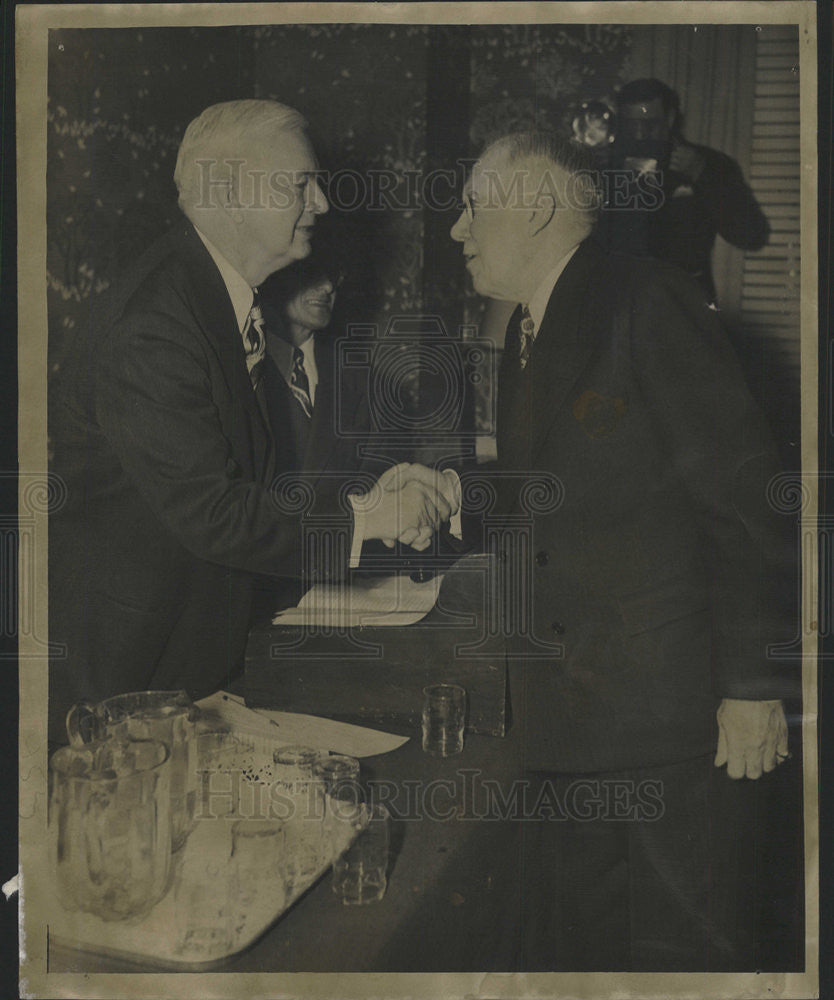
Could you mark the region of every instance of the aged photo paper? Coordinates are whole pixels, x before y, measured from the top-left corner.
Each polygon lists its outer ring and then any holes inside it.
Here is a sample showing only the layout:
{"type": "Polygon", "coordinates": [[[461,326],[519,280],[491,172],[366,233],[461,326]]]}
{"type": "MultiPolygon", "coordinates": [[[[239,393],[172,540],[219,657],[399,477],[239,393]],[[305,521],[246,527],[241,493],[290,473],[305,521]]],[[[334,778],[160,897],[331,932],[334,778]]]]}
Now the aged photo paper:
{"type": "MultiPolygon", "coordinates": [[[[67,3],[18,6],[16,19],[20,442],[20,997],[707,998],[818,996],[817,643],[828,616],[818,604],[817,38],[813,2],[628,2],[614,3],[67,3]],[[212,814],[179,850],[178,874],[161,897],[172,842],[159,843],[159,787],[123,793],[131,817],[113,839],[110,803],[56,764],[65,710],[55,678],[94,632],[102,603],[59,619],[57,586],[86,592],[91,580],[125,615],[100,629],[83,655],[132,682],[106,691],[179,688],[246,734],[241,788],[278,779],[273,746],[304,742],[358,759],[363,783],[390,811],[385,895],[368,905],[341,905],[329,867],[350,841],[341,827],[294,891],[266,874],[272,828],[212,814]],[[314,404],[338,383],[329,430],[339,446],[364,456],[356,496],[370,497],[388,465],[410,463],[383,491],[425,490],[447,561],[415,563],[425,520],[396,538],[404,566],[383,585],[359,575],[347,614],[329,588],[267,608],[248,634],[245,674],[200,688],[198,664],[233,646],[238,581],[271,573],[239,524],[259,524],[256,501],[227,526],[221,498],[194,486],[218,454],[202,427],[231,428],[215,473],[230,496],[255,476],[236,451],[257,419],[273,449],[285,427],[262,401],[257,364],[271,358],[279,390],[299,408],[295,444],[320,431],[314,404]],[[270,101],[298,110],[308,126],[282,126],[293,155],[277,169],[304,174],[301,189],[261,172],[271,217],[257,203],[200,207],[176,164],[186,126],[213,104],[249,101],[227,134],[238,137],[270,101]],[[337,318],[336,363],[293,341],[274,348],[255,311],[286,265],[246,267],[285,224],[293,197],[316,222],[290,238],[299,278],[312,241],[305,305],[324,321],[283,319],[309,335],[337,318]],[[190,248],[125,306],[113,338],[78,349],[119,279],[176,230],[190,248]],[[428,753],[421,689],[438,683],[466,688],[463,752],[428,753]],[[180,628],[171,608],[203,594],[179,654],[140,684],[128,662],[152,633],[180,628]],[[512,623],[492,628],[490,596],[513,530],[530,568],[512,623]],[[571,184],[512,213],[508,165],[548,159],[571,184]],[[188,323],[217,323],[238,325],[236,384],[226,357],[196,348],[188,323]],[[700,789],[744,813],[737,835],[712,846],[700,789]],[[773,616],[764,607],[770,567],[780,560],[765,513],[788,540],[786,597],[773,616]],[[94,458],[110,447],[135,483],[135,496],[96,476],[94,458]],[[760,758],[734,758],[734,736],[763,705],[760,758]],[[95,431],[79,422],[72,480],[62,464],[69,426],[97,391],[95,431]],[[134,559],[140,585],[167,575],[154,599],[126,608],[121,590],[134,559]],[[68,865],[71,838],[86,871],[58,902],[55,868],[68,865]],[[527,518],[498,522],[485,498],[510,488],[527,518]],[[564,161],[525,138],[478,158],[500,136],[554,133],[564,161]],[[719,569],[697,582],[687,568],[713,544],[719,569]],[[209,863],[211,832],[222,828],[231,845],[220,864],[209,863]],[[695,661],[713,659],[719,716],[695,661]],[[158,536],[144,537],[145,517],[165,490],[158,536]],[[660,830],[677,809],[677,847],[665,855],[660,830]],[[95,900],[99,920],[63,904],[73,896],[95,900]],[[145,354],[127,356],[139,308],[145,354]],[[417,465],[436,476],[433,487],[408,485],[417,465]],[[104,370],[119,372],[120,383],[87,392],[104,370]],[[53,850],[59,810],[73,831],[53,850]],[[480,603],[467,618],[465,597],[476,578],[480,603]],[[588,239],[594,214],[610,255],[588,239]],[[594,688],[595,665],[611,661],[615,671],[594,688]],[[721,936],[736,920],[747,951],[721,936]],[[358,444],[365,409],[377,436],[358,444]],[[759,651],[773,678],[746,666],[759,651]],[[474,512],[481,542],[465,548],[474,512]],[[679,688],[661,665],[682,663],[679,688]],[[248,235],[223,245],[223,225],[248,235]],[[780,614],[790,631],[767,631],[780,614]]],[[[346,572],[360,523],[384,568],[389,537],[343,488],[343,520],[328,526],[346,572]]],[[[306,532],[334,472],[308,486],[278,485],[275,502],[306,532]]],[[[211,198],[236,184],[198,158],[211,198]]],[[[223,797],[203,784],[191,811],[223,797]]]]}

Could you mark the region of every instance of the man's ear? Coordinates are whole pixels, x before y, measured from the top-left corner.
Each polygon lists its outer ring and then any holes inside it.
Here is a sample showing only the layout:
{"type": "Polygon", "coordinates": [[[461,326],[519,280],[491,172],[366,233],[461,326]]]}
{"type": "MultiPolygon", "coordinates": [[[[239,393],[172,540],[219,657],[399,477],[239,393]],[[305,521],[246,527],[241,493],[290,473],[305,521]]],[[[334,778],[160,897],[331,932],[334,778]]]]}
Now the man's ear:
{"type": "Polygon", "coordinates": [[[541,192],[537,195],[535,205],[532,209],[529,216],[529,231],[531,236],[535,236],[549,225],[554,216],[556,209],[556,199],[551,193],[541,192]]]}

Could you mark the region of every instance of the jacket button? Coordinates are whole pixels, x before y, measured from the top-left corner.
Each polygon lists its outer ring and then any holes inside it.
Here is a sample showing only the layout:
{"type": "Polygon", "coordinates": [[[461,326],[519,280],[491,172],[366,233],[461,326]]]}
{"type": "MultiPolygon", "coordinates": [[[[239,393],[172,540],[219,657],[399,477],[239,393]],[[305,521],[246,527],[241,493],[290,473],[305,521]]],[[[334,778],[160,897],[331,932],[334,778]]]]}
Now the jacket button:
{"type": "Polygon", "coordinates": [[[551,629],[555,634],[560,635],[564,634],[565,630],[565,626],[560,622],[553,622],[551,625],[551,629]]]}
{"type": "Polygon", "coordinates": [[[535,557],[535,561],[537,565],[541,567],[547,565],[548,561],[548,553],[543,550],[536,553],[535,557]]]}

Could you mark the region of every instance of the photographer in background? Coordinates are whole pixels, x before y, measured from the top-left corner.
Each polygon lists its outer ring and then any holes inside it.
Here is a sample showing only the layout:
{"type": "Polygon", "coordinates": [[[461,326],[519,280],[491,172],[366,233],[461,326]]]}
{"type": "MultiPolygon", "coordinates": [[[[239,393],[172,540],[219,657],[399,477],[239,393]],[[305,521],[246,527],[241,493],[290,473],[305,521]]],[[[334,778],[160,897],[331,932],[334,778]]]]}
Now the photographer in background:
{"type": "Polygon", "coordinates": [[[717,234],[739,249],[754,251],[763,248],[769,237],[769,225],[735,161],[720,151],[688,142],[683,135],[678,95],[663,82],[653,78],[633,80],[622,88],[617,97],[616,138],[610,148],[610,167],[613,172],[606,187],[606,201],[596,238],[609,251],[654,257],[677,265],[697,279],[712,304],[717,299],[709,260],[717,234]]]}

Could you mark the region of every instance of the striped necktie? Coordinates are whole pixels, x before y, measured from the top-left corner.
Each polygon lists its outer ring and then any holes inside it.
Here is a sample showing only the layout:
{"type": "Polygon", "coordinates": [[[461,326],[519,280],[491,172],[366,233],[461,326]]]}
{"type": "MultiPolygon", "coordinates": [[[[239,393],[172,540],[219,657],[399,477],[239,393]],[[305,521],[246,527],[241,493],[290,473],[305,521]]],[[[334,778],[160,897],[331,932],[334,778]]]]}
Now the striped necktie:
{"type": "Polygon", "coordinates": [[[253,389],[257,389],[262,374],[266,348],[266,326],[261,309],[257,290],[255,289],[253,303],[245,323],[242,335],[246,357],[246,363],[253,389]]]}
{"type": "Polygon", "coordinates": [[[526,368],[529,361],[531,351],[535,336],[535,324],[526,304],[522,309],[519,331],[519,354],[520,366],[522,370],[526,368]]]}
{"type": "Polygon", "coordinates": [[[304,366],[304,353],[297,347],[293,347],[293,362],[290,381],[291,390],[301,406],[307,418],[311,418],[313,409],[308,376],[304,366]]]}

